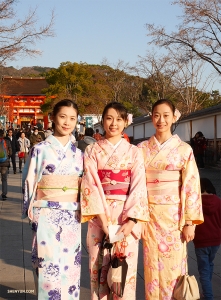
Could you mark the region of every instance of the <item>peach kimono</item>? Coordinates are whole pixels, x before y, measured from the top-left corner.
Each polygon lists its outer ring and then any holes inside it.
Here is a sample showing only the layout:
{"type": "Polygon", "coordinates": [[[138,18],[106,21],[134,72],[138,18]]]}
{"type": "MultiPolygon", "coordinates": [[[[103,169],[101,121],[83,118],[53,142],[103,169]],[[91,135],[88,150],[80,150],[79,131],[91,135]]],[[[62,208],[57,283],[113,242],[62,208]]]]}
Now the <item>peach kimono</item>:
{"type": "Polygon", "coordinates": [[[145,160],[146,178],[148,193],[148,197],[150,216],[150,222],[147,223],[148,236],[147,241],[143,241],[144,261],[145,295],[145,300],[158,300],[156,299],[168,300],[173,298],[173,290],[177,280],[180,275],[185,273],[187,265],[186,246],[182,239],[182,228],[186,220],[191,220],[195,224],[199,224],[203,222],[202,206],[201,197],[199,175],[191,147],[180,139],[176,134],[167,141],[161,145],[154,136],[138,145],[142,152],[145,160]]]}
{"type": "Polygon", "coordinates": [[[101,229],[97,216],[97,214],[105,213],[107,217],[109,224],[120,225],[124,224],[128,217],[135,218],[139,221],[133,228],[132,233],[124,240],[119,243],[127,257],[128,269],[125,288],[123,298],[114,297],[114,299],[135,299],[136,278],[138,254],[138,244],[141,234],[141,221],[145,222],[149,220],[144,163],[142,155],[137,147],[128,143],[125,139],[121,139],[120,143],[115,147],[106,140],[101,140],[94,144],[90,145],[86,148],[84,159],[84,175],[82,179],[82,189],[81,208],[83,221],[89,220],[88,225],[87,243],[89,252],[89,265],[91,280],[91,299],[107,299],[109,292],[107,284],[107,273],[109,261],[109,256],[107,252],[104,252],[103,265],[99,284],[98,282],[98,255],[104,233],[101,229]]]}

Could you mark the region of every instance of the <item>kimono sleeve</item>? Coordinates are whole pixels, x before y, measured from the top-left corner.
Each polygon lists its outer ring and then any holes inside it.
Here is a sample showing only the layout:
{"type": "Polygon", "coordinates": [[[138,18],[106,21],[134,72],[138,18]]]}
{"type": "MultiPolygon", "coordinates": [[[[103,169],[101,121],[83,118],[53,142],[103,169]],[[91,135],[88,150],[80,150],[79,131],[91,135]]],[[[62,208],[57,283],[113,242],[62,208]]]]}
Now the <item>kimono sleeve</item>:
{"type": "Polygon", "coordinates": [[[81,212],[82,218],[81,222],[86,222],[94,217],[99,214],[105,213],[106,201],[102,186],[101,187],[100,179],[98,175],[97,163],[96,154],[89,145],[84,152],[84,174],[82,178],[81,189],[81,212]]]}
{"type": "Polygon", "coordinates": [[[26,218],[28,215],[28,210],[30,202],[30,201],[34,195],[33,194],[37,176],[36,175],[37,171],[38,159],[37,150],[33,147],[26,163],[25,167],[26,167],[23,179],[23,186],[22,186],[24,190],[23,198],[23,202],[22,219],[26,218]],[[25,172],[28,175],[26,176],[25,177],[25,172]]]}
{"type": "Polygon", "coordinates": [[[181,198],[182,210],[181,215],[181,219],[180,226],[182,227],[186,220],[191,220],[195,224],[200,224],[204,221],[202,209],[202,202],[200,184],[200,179],[198,170],[192,150],[189,146],[189,151],[186,152],[190,154],[189,155],[186,160],[184,166],[182,170],[182,177],[181,198]]]}
{"type": "Polygon", "coordinates": [[[124,221],[129,217],[134,218],[140,221],[145,221],[143,222],[149,221],[149,216],[148,199],[147,194],[146,179],[144,161],[141,151],[136,147],[134,149],[133,162],[134,160],[133,166],[131,170],[131,175],[130,190],[129,195],[126,201],[124,206],[123,217],[123,221],[124,221]]]}

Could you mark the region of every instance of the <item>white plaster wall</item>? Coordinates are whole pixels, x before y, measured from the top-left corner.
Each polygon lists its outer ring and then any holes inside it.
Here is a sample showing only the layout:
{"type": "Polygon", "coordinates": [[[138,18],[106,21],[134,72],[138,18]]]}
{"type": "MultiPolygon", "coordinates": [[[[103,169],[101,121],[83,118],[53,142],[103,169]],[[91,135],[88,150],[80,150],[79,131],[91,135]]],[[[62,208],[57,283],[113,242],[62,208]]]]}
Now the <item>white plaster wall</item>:
{"type": "Polygon", "coordinates": [[[150,122],[145,123],[145,138],[152,137],[150,136],[154,135],[155,131],[155,129],[152,123],[152,121],[148,121],[150,122]]]}
{"type": "Polygon", "coordinates": [[[199,119],[197,119],[192,121],[192,135],[195,136],[195,134],[199,131],[201,131],[205,137],[205,138],[209,139],[213,139],[214,137],[214,116],[213,116],[205,118],[199,119]]]}
{"type": "Polygon", "coordinates": [[[178,125],[173,133],[173,134],[177,134],[181,139],[182,140],[187,142],[190,141],[191,136],[190,135],[190,123],[188,120],[187,122],[183,122],[178,124],[178,125]]]}
{"type": "Polygon", "coordinates": [[[221,138],[221,115],[217,115],[217,138],[221,138]]]}
{"type": "Polygon", "coordinates": [[[131,125],[127,127],[124,131],[128,136],[133,136],[133,125],[131,125]]]}
{"type": "Polygon", "coordinates": [[[144,138],[144,125],[142,124],[138,125],[134,125],[134,139],[137,139],[144,138]]]}

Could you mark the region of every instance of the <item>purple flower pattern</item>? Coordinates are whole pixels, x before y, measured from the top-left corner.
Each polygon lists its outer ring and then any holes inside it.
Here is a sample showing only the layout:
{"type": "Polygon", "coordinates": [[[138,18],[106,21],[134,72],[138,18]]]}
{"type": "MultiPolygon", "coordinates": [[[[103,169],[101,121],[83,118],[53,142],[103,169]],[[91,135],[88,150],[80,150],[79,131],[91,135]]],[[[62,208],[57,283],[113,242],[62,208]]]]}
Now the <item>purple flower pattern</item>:
{"type": "MultiPolygon", "coordinates": [[[[38,233],[38,239],[33,243],[32,256],[33,264],[35,268],[39,267],[39,276],[40,288],[39,299],[61,300],[61,297],[65,299],[79,299],[80,258],[80,242],[81,226],[79,223],[78,213],[75,212],[76,207],[70,203],[67,207],[62,202],[42,201],[42,207],[35,207],[33,210],[34,217],[33,222],[34,231],[38,233]],[[61,294],[61,290],[60,285],[61,275],[64,280],[62,284],[66,287],[63,296],[63,289],[61,294]],[[69,244],[70,239],[69,235],[71,232],[76,238],[69,244]],[[62,267],[62,258],[65,254],[66,264],[62,267]],[[56,255],[52,255],[51,248],[56,255]]],[[[42,175],[60,174],[69,175],[82,175],[83,167],[83,161],[81,152],[71,143],[68,149],[64,152],[60,145],[52,135],[48,140],[37,145],[32,148],[30,156],[30,160],[28,176],[26,176],[26,184],[24,196],[24,211],[26,212],[32,195],[35,177],[39,181],[42,175]]]]}
{"type": "Polygon", "coordinates": [[[50,208],[57,208],[55,209],[61,208],[61,205],[58,203],[60,202],[48,201],[47,206],[50,208]]]}
{"type": "Polygon", "coordinates": [[[49,164],[44,168],[50,172],[48,173],[53,173],[54,172],[56,168],[54,164],[49,164]]]}
{"type": "Polygon", "coordinates": [[[75,257],[75,260],[74,265],[81,265],[81,251],[79,251],[75,257]]]}
{"type": "Polygon", "coordinates": [[[55,290],[51,290],[48,292],[49,300],[61,300],[61,294],[60,289],[53,289],[55,290]]]}
{"type": "Polygon", "coordinates": [[[76,286],[74,285],[73,285],[69,287],[69,288],[68,292],[71,296],[76,289],[76,286]]]}

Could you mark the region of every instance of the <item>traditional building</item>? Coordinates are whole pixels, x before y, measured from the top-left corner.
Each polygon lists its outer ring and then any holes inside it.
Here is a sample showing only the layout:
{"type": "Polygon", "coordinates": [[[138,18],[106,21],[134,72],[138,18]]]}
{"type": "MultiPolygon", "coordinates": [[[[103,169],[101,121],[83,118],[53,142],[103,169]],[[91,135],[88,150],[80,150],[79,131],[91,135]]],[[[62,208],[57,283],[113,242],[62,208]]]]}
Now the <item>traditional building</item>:
{"type": "Polygon", "coordinates": [[[48,85],[44,77],[17,77],[3,76],[2,81],[0,85],[1,88],[0,93],[0,100],[2,108],[0,115],[5,115],[6,119],[6,125],[10,126],[23,128],[28,125],[35,125],[38,123],[42,123],[45,129],[47,128],[49,120],[48,119],[48,115],[43,115],[40,107],[44,102],[46,97],[42,90],[48,87],[48,85]]]}

